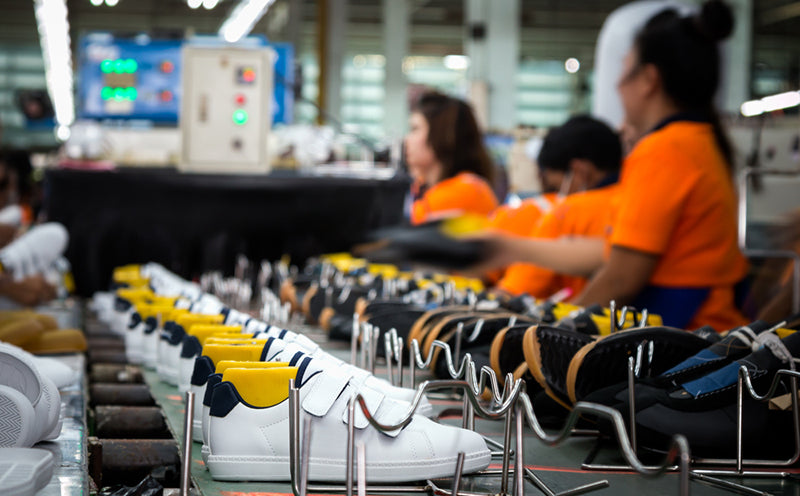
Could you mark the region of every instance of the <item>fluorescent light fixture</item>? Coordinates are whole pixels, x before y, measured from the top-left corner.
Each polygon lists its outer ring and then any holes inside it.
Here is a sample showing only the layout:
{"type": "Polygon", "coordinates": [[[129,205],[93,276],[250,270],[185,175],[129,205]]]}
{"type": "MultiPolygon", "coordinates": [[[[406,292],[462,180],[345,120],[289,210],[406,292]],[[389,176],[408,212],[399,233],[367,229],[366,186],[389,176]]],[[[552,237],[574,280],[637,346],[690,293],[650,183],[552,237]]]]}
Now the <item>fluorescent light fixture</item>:
{"type": "Polygon", "coordinates": [[[465,70],[469,67],[470,61],[468,56],[460,55],[446,55],[443,60],[443,63],[446,68],[453,70],[465,70]]]}
{"type": "Polygon", "coordinates": [[[188,0],[187,2],[189,7],[192,9],[196,9],[200,7],[202,3],[202,0],[188,0]]]}
{"type": "Polygon", "coordinates": [[[741,105],[740,110],[743,116],[748,117],[760,115],[766,113],[793,107],[800,105],[800,92],[796,91],[791,91],[765,97],[759,100],[754,100],[745,102],[741,105]]]}
{"type": "Polygon", "coordinates": [[[572,74],[577,73],[580,68],[580,64],[579,60],[573,57],[574,58],[568,58],[565,62],[565,69],[568,73],[572,74]]]}
{"type": "Polygon", "coordinates": [[[227,42],[232,43],[236,42],[247,35],[275,1],[276,0],[241,0],[239,4],[235,7],[229,16],[223,23],[218,32],[227,42]]]}
{"type": "Polygon", "coordinates": [[[60,126],[69,126],[75,121],[75,114],[73,90],[73,77],[66,0],[35,0],[34,5],[36,19],[45,66],[46,83],[49,95],[53,103],[56,123],[60,126]]]}
{"type": "Polygon", "coordinates": [[[119,0],[105,0],[105,4],[110,7],[116,6],[119,2],[119,0]]]}
{"type": "Polygon", "coordinates": [[[90,3],[94,6],[99,6],[103,4],[103,0],[90,0],[90,3]]]}
{"type": "Polygon", "coordinates": [[[764,106],[761,100],[755,100],[749,101],[743,103],[740,108],[741,114],[746,117],[756,116],[764,113],[764,106]]]}
{"type": "Polygon", "coordinates": [[[202,5],[205,9],[210,10],[216,7],[219,1],[220,0],[202,0],[202,5]]]}

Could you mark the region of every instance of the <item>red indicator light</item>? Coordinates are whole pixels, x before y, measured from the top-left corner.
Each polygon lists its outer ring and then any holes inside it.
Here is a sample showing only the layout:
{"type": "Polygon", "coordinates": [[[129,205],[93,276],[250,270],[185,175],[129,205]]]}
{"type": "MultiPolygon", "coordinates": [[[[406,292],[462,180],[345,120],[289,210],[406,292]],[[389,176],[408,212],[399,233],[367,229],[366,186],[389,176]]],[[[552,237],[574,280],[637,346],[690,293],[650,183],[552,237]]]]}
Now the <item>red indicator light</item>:
{"type": "Polygon", "coordinates": [[[173,93],[168,90],[164,90],[160,92],[160,100],[163,102],[171,102],[173,99],[173,93]]]}
{"type": "Polygon", "coordinates": [[[246,97],[242,94],[240,93],[235,96],[235,103],[240,106],[243,106],[246,102],[246,97]]]}
{"type": "Polygon", "coordinates": [[[168,74],[173,72],[174,70],[174,64],[170,61],[166,60],[161,62],[160,68],[163,73],[167,73],[168,74]]]}
{"type": "Polygon", "coordinates": [[[247,68],[243,70],[242,74],[242,78],[245,82],[250,83],[254,82],[256,76],[255,71],[251,68],[247,68]]]}

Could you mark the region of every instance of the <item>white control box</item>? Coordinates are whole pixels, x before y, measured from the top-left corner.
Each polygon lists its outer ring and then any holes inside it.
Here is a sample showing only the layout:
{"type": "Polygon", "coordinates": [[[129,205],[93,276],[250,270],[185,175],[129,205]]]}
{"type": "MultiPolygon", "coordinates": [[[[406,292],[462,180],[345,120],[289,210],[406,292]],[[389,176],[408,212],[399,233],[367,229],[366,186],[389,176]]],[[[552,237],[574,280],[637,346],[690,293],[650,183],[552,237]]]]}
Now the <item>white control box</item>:
{"type": "Polygon", "coordinates": [[[226,48],[186,46],[183,51],[182,99],[180,121],[182,148],[179,170],[189,172],[222,173],[256,173],[269,171],[267,143],[272,117],[274,51],[268,47],[244,47],[226,48]]]}

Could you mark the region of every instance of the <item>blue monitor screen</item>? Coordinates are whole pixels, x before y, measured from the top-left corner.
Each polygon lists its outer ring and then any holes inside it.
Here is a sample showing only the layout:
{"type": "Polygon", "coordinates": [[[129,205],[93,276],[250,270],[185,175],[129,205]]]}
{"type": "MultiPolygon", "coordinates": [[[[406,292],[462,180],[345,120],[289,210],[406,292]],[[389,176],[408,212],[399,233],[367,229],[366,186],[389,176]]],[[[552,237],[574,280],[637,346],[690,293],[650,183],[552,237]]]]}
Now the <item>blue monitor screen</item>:
{"type": "Polygon", "coordinates": [[[87,36],[81,40],[79,76],[79,113],[82,118],[99,119],[139,119],[170,123],[177,123],[180,105],[181,87],[181,40],[149,40],[139,43],[133,40],[119,40],[109,36],[87,36]]]}

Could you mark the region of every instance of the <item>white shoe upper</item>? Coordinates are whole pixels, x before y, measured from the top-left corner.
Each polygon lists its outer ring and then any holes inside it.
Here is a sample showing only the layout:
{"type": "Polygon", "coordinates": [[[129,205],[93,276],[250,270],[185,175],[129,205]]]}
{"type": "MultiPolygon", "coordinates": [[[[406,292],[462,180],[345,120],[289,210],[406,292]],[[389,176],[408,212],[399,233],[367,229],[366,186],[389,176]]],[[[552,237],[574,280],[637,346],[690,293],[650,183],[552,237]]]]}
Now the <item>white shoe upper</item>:
{"type": "MultiPolygon", "coordinates": [[[[289,415],[288,400],[268,408],[256,408],[246,404],[231,383],[223,382],[215,387],[211,406],[208,437],[209,447],[208,467],[215,480],[259,480],[280,481],[289,479],[289,415]]],[[[418,414],[402,429],[386,433],[379,432],[370,425],[357,407],[355,423],[355,442],[365,444],[367,479],[374,482],[391,482],[421,480],[453,475],[459,451],[465,453],[464,474],[485,468],[490,463],[490,453],[480,435],[471,431],[438,424],[418,414]]],[[[341,481],[345,479],[348,409],[350,398],[357,392],[364,396],[369,410],[378,421],[385,424],[395,424],[408,414],[408,403],[395,401],[377,391],[358,388],[350,375],[316,366],[314,358],[306,357],[300,361],[297,381],[300,392],[301,420],[309,416],[313,419],[310,449],[309,480],[341,481]]],[[[286,387],[286,385],[265,385],[265,387],[286,387]]]]}
{"type": "Polygon", "coordinates": [[[13,388],[23,394],[31,404],[35,413],[36,425],[33,443],[43,440],[55,439],[60,434],[61,426],[61,401],[59,392],[52,380],[40,373],[31,355],[18,347],[5,343],[0,343],[0,384],[13,388]]]}
{"type": "Polygon", "coordinates": [[[10,225],[17,227],[21,226],[23,213],[21,206],[14,204],[12,204],[0,209],[0,224],[10,225]]]}
{"type": "MultiPolygon", "coordinates": [[[[315,351],[310,353],[302,346],[296,342],[288,342],[276,340],[267,346],[267,361],[283,361],[292,363],[302,356],[308,355],[314,358],[324,370],[338,370],[341,374],[351,377],[353,386],[357,389],[368,389],[380,392],[388,397],[408,404],[412,402],[416,394],[415,389],[396,387],[386,380],[378,378],[365,370],[342,361],[325,352],[317,346],[315,351]]],[[[416,413],[430,417],[433,413],[433,407],[424,395],[418,406],[416,413]]]]}
{"type": "Polygon", "coordinates": [[[69,237],[67,231],[60,223],[46,223],[34,227],[24,234],[0,250],[0,261],[5,271],[13,273],[15,278],[23,278],[44,272],[63,254],[68,242],[69,237]]]}

